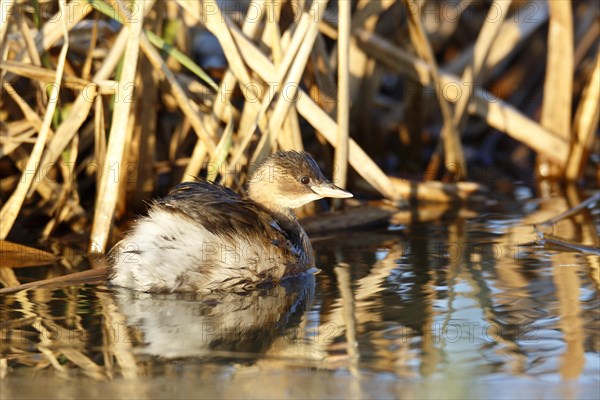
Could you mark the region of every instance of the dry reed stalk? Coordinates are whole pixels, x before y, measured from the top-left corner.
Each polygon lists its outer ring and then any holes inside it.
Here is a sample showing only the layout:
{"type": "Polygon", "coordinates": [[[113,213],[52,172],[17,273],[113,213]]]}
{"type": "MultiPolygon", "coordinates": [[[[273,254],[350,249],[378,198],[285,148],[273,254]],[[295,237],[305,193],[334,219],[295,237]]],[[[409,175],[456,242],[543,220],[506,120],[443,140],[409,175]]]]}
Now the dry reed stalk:
{"type": "MultiPolygon", "coordinates": [[[[381,99],[380,92],[386,71],[385,67],[372,58],[369,58],[365,66],[365,75],[369,78],[363,81],[362,95],[358,100],[357,108],[353,108],[360,117],[358,120],[358,132],[377,132],[377,137],[373,137],[377,142],[383,141],[385,137],[382,132],[378,132],[374,129],[372,117],[371,119],[367,113],[360,112],[360,110],[371,110],[380,108],[379,103],[381,99]]],[[[396,108],[402,110],[402,105],[397,103],[396,108]]],[[[364,140],[368,140],[366,134],[364,140]]],[[[374,152],[380,152],[376,148],[374,152]]],[[[350,105],[353,107],[354,103],[350,105]]],[[[352,117],[353,112],[350,113],[352,117]]],[[[378,143],[377,146],[381,145],[378,143]]]]}
{"type": "MultiPolygon", "coordinates": [[[[486,59],[485,70],[491,70],[506,59],[510,55],[518,51],[539,28],[544,25],[548,18],[548,12],[546,2],[536,1],[535,6],[537,11],[535,17],[530,19],[514,18],[505,19],[493,45],[490,49],[486,59]]],[[[444,71],[451,74],[459,74],[469,62],[472,58],[472,54],[474,49],[474,45],[468,45],[457,58],[444,65],[444,71]]]]}
{"type": "MultiPolygon", "coordinates": [[[[45,179],[38,183],[37,192],[43,200],[50,203],[55,202],[61,189],[60,184],[48,179],[45,179]]],[[[72,215],[85,215],[86,213],[81,205],[70,202],[69,206],[72,211],[72,215]]],[[[24,173],[27,171],[24,163],[17,162],[16,167],[24,173]]],[[[19,153],[20,148],[16,147],[15,149],[19,153]]],[[[39,131],[38,129],[34,129],[33,132],[39,131]]]]}
{"type": "Polygon", "coordinates": [[[600,97],[600,53],[597,53],[594,64],[590,72],[590,75],[583,91],[582,97],[578,106],[575,116],[573,128],[573,137],[569,159],[566,166],[565,173],[566,178],[570,180],[576,180],[582,176],[587,154],[591,152],[594,139],[594,134],[597,130],[600,116],[600,111],[598,105],[598,100],[600,97]]]}
{"type": "MultiPolygon", "coordinates": [[[[384,196],[389,199],[396,200],[400,199],[399,194],[387,175],[378,166],[356,142],[350,138],[348,151],[349,155],[348,157],[350,164],[358,174],[362,176],[366,181],[384,196]]],[[[334,147],[337,141],[337,123],[324,111],[319,107],[304,93],[299,101],[297,106],[300,113],[311,125],[315,127],[328,142],[334,147]]]]}
{"type": "Polygon", "coordinates": [[[596,256],[600,256],[600,251],[597,243],[592,245],[586,245],[576,241],[565,239],[549,233],[544,233],[539,235],[537,240],[545,249],[552,250],[557,250],[562,253],[573,252],[596,256]]]}
{"type": "MultiPolygon", "coordinates": [[[[474,104],[468,111],[485,119],[488,125],[504,133],[525,144],[537,152],[546,156],[551,159],[559,165],[564,165],[568,151],[568,143],[562,138],[557,136],[523,114],[514,107],[497,98],[490,93],[482,89],[476,89],[474,93],[474,104]]],[[[408,75],[417,80],[423,85],[428,85],[432,83],[429,74],[429,65],[416,57],[376,34],[359,30],[357,34],[365,50],[393,70],[408,75]]],[[[465,83],[452,74],[441,72],[440,77],[440,85],[447,87],[456,87],[458,92],[463,92],[467,90],[465,83]]],[[[441,92],[447,96],[447,100],[456,101],[456,97],[446,90],[441,92]]]]}
{"type": "MultiPolygon", "coordinates": [[[[135,95],[138,96],[137,100],[134,100],[130,110],[129,116],[126,122],[126,127],[123,133],[124,139],[123,147],[124,151],[118,165],[118,168],[113,168],[113,173],[117,174],[118,182],[115,186],[117,193],[115,206],[111,220],[114,220],[119,218],[127,212],[125,206],[126,201],[128,184],[138,178],[135,174],[136,162],[136,152],[132,150],[132,143],[135,126],[139,124],[136,114],[136,109],[139,105],[140,101],[141,90],[136,89],[135,95]]],[[[140,74],[139,59],[136,69],[134,87],[138,87],[140,74]]],[[[107,154],[108,156],[109,147],[107,147],[107,154]]],[[[100,185],[103,184],[101,179],[100,185]]],[[[111,178],[114,180],[114,176],[111,178]]]]}
{"type": "Polygon", "coordinates": [[[541,120],[542,126],[567,140],[571,139],[571,107],[573,88],[574,65],[573,34],[573,19],[571,2],[561,1],[549,1],[548,5],[550,14],[548,44],[548,54],[541,120]]]}
{"type": "MultiPolygon", "coordinates": [[[[582,243],[590,244],[596,247],[596,250],[600,250],[600,237],[592,213],[594,209],[594,205],[590,205],[586,209],[582,209],[572,220],[575,226],[582,227],[581,232],[581,237],[572,236],[582,243]]],[[[582,201],[580,190],[576,185],[571,184],[567,184],[565,188],[565,194],[568,200],[568,205],[573,208],[577,207],[578,205],[587,201],[587,199],[582,201]]],[[[596,196],[597,200],[597,205],[600,201],[600,192],[596,191],[591,197],[596,196]]]]}
{"type": "MultiPolygon", "coordinates": [[[[5,127],[6,137],[0,137],[0,158],[9,155],[24,143],[35,143],[35,139],[33,137],[37,130],[32,127],[29,121],[22,119],[21,120],[7,123],[5,127]]],[[[4,182],[0,183],[0,189],[4,190],[3,184],[8,182],[9,177],[7,177],[4,182]]]]}
{"type": "MultiPolygon", "coordinates": [[[[574,61],[574,40],[572,6],[571,2],[557,1],[548,2],[549,12],[548,52],[546,66],[546,73],[543,91],[543,99],[540,124],[557,135],[571,141],[571,105],[573,93],[574,61]]],[[[556,176],[564,173],[553,166],[545,157],[541,155],[538,159],[538,172],[543,176],[556,176]]]]}
{"type": "Polygon", "coordinates": [[[3,157],[11,153],[15,149],[8,149],[11,144],[17,147],[22,143],[35,143],[35,139],[31,137],[38,131],[32,127],[30,121],[24,118],[19,120],[6,123],[5,137],[0,137],[0,142],[4,146],[0,148],[0,156],[3,157]]]}
{"type": "MultiPolygon", "coordinates": [[[[318,27],[326,7],[328,1],[315,1],[308,12],[303,14],[302,19],[293,34],[289,46],[287,46],[285,54],[277,72],[276,82],[282,90],[278,90],[281,94],[275,102],[269,123],[263,127],[263,132],[265,132],[267,137],[271,139],[271,148],[276,141],[283,142],[279,139],[281,127],[289,114],[290,110],[295,109],[293,103],[307,63],[315,41],[319,32],[318,27]],[[300,27],[305,20],[306,22],[306,31],[302,32],[300,27]],[[297,51],[294,51],[295,45],[298,38],[302,41],[298,44],[297,51]],[[282,92],[283,88],[289,88],[291,84],[292,91],[286,89],[285,97],[282,92]],[[291,54],[296,57],[287,56],[291,54]]],[[[258,162],[268,154],[266,147],[261,153],[258,148],[252,158],[253,162],[258,162]]],[[[263,111],[268,105],[266,101],[263,101],[262,107],[263,111]]]]}
{"type": "MultiPolygon", "coordinates": [[[[241,58],[238,50],[231,36],[230,28],[232,24],[228,17],[222,14],[214,1],[212,0],[206,3],[212,6],[216,13],[207,15],[206,26],[218,39],[229,62],[229,67],[242,87],[248,90],[242,92],[245,96],[252,95],[252,99],[247,97],[247,104],[260,97],[241,58]]],[[[227,134],[222,137],[219,148],[220,152],[212,160],[217,166],[221,165],[225,160],[229,151],[231,136],[233,129],[233,121],[231,117],[225,130],[227,134]]],[[[199,169],[201,162],[199,162],[202,155],[202,145],[197,144],[194,153],[194,169],[199,169]]],[[[183,9],[193,18],[200,23],[198,14],[193,12],[192,7],[185,2],[178,2],[183,9]]],[[[213,180],[217,173],[215,170],[208,178],[213,180]]],[[[229,104],[230,114],[233,114],[233,108],[229,104]]],[[[195,172],[189,168],[185,172],[195,172]]],[[[252,26],[247,28],[252,30],[252,26]]]]}
{"type": "MultiPolygon", "coordinates": [[[[117,37],[112,45],[108,54],[104,57],[103,62],[99,70],[94,75],[91,80],[95,82],[108,79],[115,70],[118,64],[121,60],[126,46],[129,35],[129,28],[127,25],[123,25],[117,37]]],[[[145,8],[145,13],[149,12],[150,8],[145,8]]]]}
{"type": "MultiPolygon", "coordinates": [[[[72,140],[70,148],[66,155],[69,159],[65,162],[61,162],[59,165],[64,182],[61,186],[61,191],[55,204],[54,215],[47,224],[42,233],[42,237],[45,241],[58,225],[65,220],[70,212],[69,201],[71,195],[78,199],[78,195],[76,190],[74,190],[75,171],[75,167],[78,154],[79,136],[75,135],[72,140]]],[[[62,158],[66,158],[64,154],[62,158]]]]}
{"type": "Polygon", "coordinates": [[[462,179],[466,177],[466,168],[462,168],[465,163],[465,161],[458,129],[452,117],[452,111],[448,100],[444,95],[444,88],[432,48],[422,23],[421,14],[421,2],[419,5],[413,0],[403,0],[407,10],[408,18],[408,24],[411,41],[420,58],[427,62],[438,100],[443,119],[443,125],[441,133],[441,138],[443,142],[445,161],[445,169],[453,174],[455,178],[462,179]]]}
{"type": "Polygon", "coordinates": [[[413,199],[422,202],[427,202],[448,203],[468,200],[473,194],[485,192],[486,188],[479,184],[471,182],[444,183],[436,181],[415,182],[393,177],[389,177],[397,189],[400,195],[407,199],[413,199]]]}
{"type": "Polygon", "coordinates": [[[164,60],[155,48],[150,43],[143,32],[140,43],[144,54],[160,75],[164,79],[169,83],[171,91],[180,109],[187,118],[195,132],[198,136],[198,140],[204,143],[210,156],[214,157],[216,148],[215,141],[206,127],[202,119],[200,111],[196,103],[191,100],[186,94],[179,82],[164,60]]]}
{"type": "MultiPolygon", "coordinates": [[[[360,147],[354,140],[350,138],[349,147],[349,160],[354,169],[370,184],[387,198],[399,199],[387,176],[377,165],[360,147]]],[[[306,92],[300,89],[296,106],[300,114],[334,146],[337,139],[335,132],[338,132],[337,123],[329,115],[314,102],[306,92]]],[[[274,66],[266,56],[247,38],[238,30],[232,27],[232,33],[249,67],[256,71],[262,79],[266,80],[275,75],[276,71],[274,66]]]]}
{"type": "MultiPolygon", "coordinates": [[[[215,151],[216,155],[212,160],[213,165],[217,168],[212,168],[208,171],[207,178],[210,181],[214,181],[220,172],[219,167],[223,165],[230,151],[231,146],[234,127],[234,119],[232,117],[226,125],[223,133],[220,139],[215,151]]],[[[230,105],[229,109],[233,109],[233,106],[230,105]]]]}
{"type": "Polygon", "coordinates": [[[0,11],[0,43],[3,43],[0,46],[0,52],[6,43],[5,38],[9,22],[13,20],[7,17],[12,14],[12,11],[15,4],[15,0],[5,0],[0,11]]]}
{"type": "MultiPolygon", "coordinates": [[[[267,76],[261,75],[264,80],[279,88],[284,87],[287,82],[298,82],[304,66],[307,62],[311,39],[307,41],[306,37],[310,34],[310,28],[319,25],[316,23],[310,24],[310,18],[314,16],[321,17],[326,2],[318,1],[313,4],[310,12],[302,16],[285,56],[278,69],[275,69],[274,74],[267,76]],[[274,76],[277,78],[272,82],[274,76]],[[292,73],[294,77],[290,79],[292,73]],[[304,38],[305,42],[301,43],[304,38]]],[[[280,97],[276,104],[270,121],[266,122],[265,113],[278,90],[268,90],[268,96],[264,97],[257,116],[252,119],[252,124],[240,126],[240,132],[241,142],[230,160],[230,166],[234,166],[241,157],[246,147],[249,143],[257,126],[264,132],[271,132],[275,134],[271,136],[266,135],[262,137],[252,159],[254,163],[263,153],[268,139],[275,140],[277,132],[287,114],[291,103],[280,97]]],[[[226,18],[224,20],[227,31],[244,36],[233,23],[226,18]]],[[[238,76],[240,69],[231,68],[242,86],[245,78],[238,76]]],[[[295,93],[288,93],[288,97],[294,97],[295,93]]],[[[224,28],[219,28],[219,32],[223,32],[224,28]]],[[[240,47],[243,56],[245,50],[240,47]]],[[[246,87],[255,88],[254,84],[246,87]]],[[[247,101],[246,106],[253,103],[247,101]]],[[[250,61],[246,59],[247,64],[250,61]]]]}
{"type": "MultiPolygon", "coordinates": [[[[354,36],[350,36],[348,66],[350,72],[349,91],[350,100],[352,104],[360,101],[360,90],[363,82],[368,75],[367,67],[368,57],[358,45],[354,36]]],[[[359,0],[354,11],[355,15],[352,19],[351,28],[359,26],[368,31],[374,31],[379,15],[387,6],[391,5],[391,1],[381,5],[381,2],[375,2],[368,0],[359,0]],[[375,6],[381,7],[374,10],[375,6]]],[[[341,11],[339,16],[341,24],[342,18],[341,11]]],[[[341,4],[338,0],[340,10],[342,10],[341,4]]],[[[342,28],[338,26],[338,34],[342,28]]],[[[339,42],[339,34],[335,37],[339,42]]]]}
{"type": "MultiPolygon", "coordinates": [[[[369,56],[361,49],[355,36],[351,34],[350,43],[350,53],[349,57],[350,69],[350,83],[351,117],[358,123],[359,132],[369,132],[372,130],[371,121],[367,113],[361,112],[361,110],[370,110],[374,108],[375,99],[381,86],[384,72],[383,66],[369,56]],[[358,118],[352,117],[355,113],[358,118]],[[361,77],[357,80],[355,77],[361,77]]],[[[367,0],[361,0],[357,5],[352,18],[352,22],[351,26],[352,32],[359,27],[365,30],[373,32],[375,31],[380,15],[389,9],[397,1],[393,0],[384,0],[375,2],[367,0]]]]}
{"type": "MultiPolygon", "coordinates": [[[[232,89],[237,84],[237,79],[231,68],[228,67],[219,86],[210,116],[223,120],[225,120],[224,114],[226,109],[224,105],[229,104],[234,91],[232,89]]],[[[259,31],[261,18],[254,20],[245,17],[242,30],[249,38],[254,38],[259,31]]],[[[252,0],[249,6],[252,9],[262,10],[265,5],[265,0],[252,0]]],[[[216,132],[218,123],[217,119],[211,117],[209,126],[212,132],[216,132]]]]}
{"type": "MultiPolygon", "coordinates": [[[[290,149],[303,150],[303,146],[297,111],[294,105],[292,105],[284,122],[282,129],[284,134],[277,136],[279,147],[284,150],[292,150],[290,149]]],[[[265,29],[264,36],[268,38],[269,46],[271,50],[274,64],[278,69],[284,58],[282,44],[282,38],[278,23],[281,11],[281,4],[276,4],[273,13],[274,17],[267,20],[265,29]]],[[[292,31],[289,28],[286,33],[292,31]]],[[[289,45],[288,43],[286,50],[289,45]]]]}
{"type": "MultiPolygon", "coordinates": [[[[41,165],[47,166],[55,163],[87,118],[92,107],[94,98],[97,94],[97,87],[93,85],[87,87],[78,97],[75,101],[66,119],[59,125],[47,146],[41,160],[41,165]]],[[[32,186],[30,190],[30,194],[37,190],[39,183],[46,178],[42,176],[43,170],[37,170],[32,186]]]]}
{"type": "Polygon", "coordinates": [[[577,20],[576,24],[577,26],[575,30],[575,39],[576,47],[574,53],[574,62],[575,66],[579,65],[594,45],[600,35],[600,20],[592,13],[588,13],[577,20]]]}
{"type": "Polygon", "coordinates": [[[317,0],[311,4],[310,10],[303,14],[297,28],[294,32],[289,45],[275,76],[275,82],[266,81],[271,85],[276,84],[280,95],[275,102],[272,113],[268,122],[262,117],[275,96],[275,92],[264,98],[261,107],[261,114],[257,121],[263,132],[265,140],[261,140],[250,161],[256,163],[270,153],[269,148],[273,146],[279,135],[280,129],[290,109],[296,96],[298,87],[318,33],[318,27],[328,0],[317,0]],[[269,147],[260,147],[270,139],[271,143],[269,147]],[[291,87],[291,90],[286,90],[285,97],[281,89],[291,87]]]}
{"type": "MultiPolygon", "coordinates": [[[[86,283],[99,283],[105,281],[108,273],[108,267],[102,267],[69,274],[52,278],[40,280],[15,286],[5,285],[5,287],[0,289],[0,294],[9,294],[31,289],[44,288],[57,288],[86,283]]],[[[2,268],[0,272],[4,270],[11,270],[2,268]]]]}
{"type": "MultiPolygon", "coordinates": [[[[94,157],[95,165],[100,166],[105,158],[106,156],[106,132],[104,114],[104,106],[101,96],[96,96],[94,101],[95,105],[94,110],[94,157]]],[[[99,180],[96,180],[96,190],[98,190],[99,180]]]]}
{"type": "Polygon", "coordinates": [[[322,34],[319,34],[315,43],[315,47],[313,51],[313,64],[316,86],[318,92],[311,90],[308,91],[312,96],[314,100],[318,102],[319,106],[322,108],[331,116],[335,115],[336,111],[336,106],[335,95],[331,89],[336,87],[333,71],[330,65],[325,40],[322,34]]]}
{"type": "MultiPolygon", "coordinates": [[[[57,104],[69,43],[66,21],[64,21],[62,28],[62,33],[64,37],[64,42],[59,56],[55,78],[48,106],[45,113],[43,122],[38,134],[36,142],[28,160],[22,178],[14,192],[0,211],[0,218],[3,222],[0,227],[0,240],[5,239],[11,229],[22,206],[28,191],[32,184],[33,180],[30,175],[30,171],[39,170],[39,163],[50,132],[50,127],[57,104]]],[[[66,12],[67,5],[65,0],[59,3],[62,12],[66,12]]]]}
{"type": "MultiPolygon", "coordinates": [[[[229,64],[229,66],[234,72],[241,84],[250,89],[255,99],[257,94],[252,85],[250,85],[251,79],[231,35],[228,25],[232,24],[227,15],[223,14],[220,9],[215,0],[207,0],[202,4],[208,9],[209,5],[214,12],[210,12],[205,15],[206,19],[204,23],[209,30],[217,37],[229,64]]],[[[194,13],[194,11],[186,1],[177,0],[178,4],[191,16],[198,22],[200,22],[200,16],[194,13]]]]}
{"type": "MultiPolygon", "coordinates": [[[[87,2],[74,2],[64,9],[59,9],[59,11],[45,22],[44,26],[39,30],[35,37],[36,47],[40,53],[48,50],[60,40],[63,36],[64,25],[66,24],[66,30],[69,31],[92,11],[92,9],[87,2]]],[[[24,59],[28,49],[24,49],[19,52],[15,58],[16,62],[24,59]]],[[[9,73],[4,78],[7,82],[11,82],[17,77],[13,74],[9,73]]]]}
{"type": "Polygon", "coordinates": [[[275,105],[269,124],[269,131],[274,134],[279,130],[292,104],[292,99],[295,99],[299,86],[300,81],[311,52],[318,33],[318,26],[321,20],[327,4],[328,0],[316,0],[311,4],[311,8],[308,13],[312,20],[307,29],[303,42],[302,42],[285,78],[281,82],[283,88],[291,84],[291,90],[286,90],[287,101],[282,95],[275,105]]]}
{"type": "MultiPolygon", "coordinates": [[[[109,234],[118,197],[119,180],[114,180],[112,169],[116,168],[121,172],[128,121],[130,117],[131,103],[128,99],[134,99],[134,85],[138,59],[143,22],[143,18],[139,17],[126,22],[130,29],[129,36],[123,57],[124,65],[119,85],[120,87],[121,101],[115,105],[111,127],[108,140],[106,157],[103,163],[92,228],[89,251],[93,253],[105,253],[109,234]]],[[[141,7],[142,13],[146,5],[144,1],[136,3],[141,7]]]]}
{"type": "Polygon", "coordinates": [[[283,126],[284,132],[289,133],[285,135],[279,135],[278,142],[279,147],[283,150],[293,150],[302,151],[304,147],[300,125],[300,121],[296,107],[293,104],[288,112],[283,126]]]}
{"type": "Polygon", "coordinates": [[[18,268],[43,265],[48,265],[56,261],[57,257],[53,254],[42,250],[3,240],[0,240],[0,258],[2,261],[0,268],[18,268]]]}
{"type": "MultiPolygon", "coordinates": [[[[470,19],[467,17],[463,17],[463,15],[476,0],[460,0],[455,3],[456,7],[454,17],[453,15],[450,19],[443,7],[439,16],[435,16],[438,18],[438,25],[433,29],[437,29],[432,35],[432,42],[435,43],[437,48],[445,45],[453,35],[457,32],[457,28],[460,26],[462,21],[470,19]]],[[[445,3],[449,5],[453,3],[445,3]]]]}
{"type": "MultiPolygon", "coordinates": [[[[281,95],[281,91],[285,86],[285,79],[296,59],[296,56],[310,27],[310,13],[303,13],[295,29],[285,54],[276,69],[276,75],[269,80],[264,80],[269,86],[267,93],[263,98],[257,113],[252,119],[252,124],[249,124],[247,130],[241,133],[242,137],[250,138],[258,126],[263,133],[250,160],[251,163],[256,163],[270,153],[278,137],[278,130],[272,130],[269,122],[266,117],[267,112],[273,101],[275,100],[275,109],[280,102],[286,101],[281,95]],[[279,93],[280,97],[276,100],[275,99],[279,93]]],[[[237,152],[243,151],[249,142],[246,140],[237,152]]],[[[276,51],[280,49],[281,43],[278,37],[279,42],[276,51]]],[[[318,2],[312,6],[319,7],[318,2]]],[[[277,112],[273,111],[271,117],[277,112]]]]}
{"type": "Polygon", "coordinates": [[[168,82],[170,86],[171,92],[181,110],[188,119],[192,127],[198,136],[200,140],[206,142],[210,156],[214,156],[215,150],[215,140],[205,125],[198,105],[188,97],[175,75],[171,70],[158,52],[150,42],[143,32],[141,40],[141,47],[144,54],[154,67],[156,72],[168,82]]]}
{"type": "MultiPolygon", "coordinates": [[[[55,77],[55,71],[50,69],[24,63],[11,61],[0,62],[0,68],[3,70],[8,71],[16,75],[49,84],[53,84],[55,77]]],[[[105,80],[92,83],[92,82],[76,77],[64,74],[62,78],[62,84],[71,89],[80,90],[84,90],[91,86],[96,85],[102,94],[113,94],[115,81],[105,80]]],[[[7,80],[4,84],[9,84],[7,80]]]]}
{"type": "Polygon", "coordinates": [[[509,56],[519,50],[535,32],[547,22],[549,15],[546,1],[535,0],[531,3],[536,11],[535,18],[512,18],[506,19],[488,55],[485,68],[488,70],[497,66],[509,56]]]}
{"type": "MultiPolygon", "coordinates": [[[[507,15],[513,0],[505,0],[501,1],[495,0],[490,9],[474,46],[471,62],[462,73],[461,82],[468,82],[472,83],[477,82],[480,77],[486,62],[486,60],[507,15]],[[495,16],[498,12],[501,16],[496,19],[495,16]]],[[[454,114],[454,123],[460,131],[464,124],[467,108],[473,95],[474,85],[469,85],[467,89],[466,93],[462,93],[455,105],[454,114]]]]}
{"type": "MultiPolygon", "coordinates": [[[[41,118],[18,93],[12,85],[8,82],[3,82],[4,89],[15,102],[19,107],[25,118],[34,129],[39,132],[43,126],[43,122],[41,118]]],[[[54,136],[54,133],[51,128],[48,128],[49,136],[50,137],[54,136]]]]}
{"type": "MultiPolygon", "coordinates": [[[[339,17],[338,34],[338,85],[337,124],[338,128],[334,160],[334,182],[340,187],[345,188],[347,184],[347,180],[349,129],[350,117],[349,118],[350,104],[350,73],[349,68],[351,17],[351,3],[345,0],[338,0],[339,17]]],[[[340,199],[334,203],[338,209],[342,204],[342,200],[340,199]]]]}
{"type": "Polygon", "coordinates": [[[585,200],[581,202],[577,201],[576,205],[551,218],[539,223],[535,224],[534,227],[551,227],[561,221],[565,219],[570,218],[580,213],[584,210],[594,208],[600,201],[600,192],[596,192],[585,200]]]}
{"type": "MultiPolygon", "coordinates": [[[[8,289],[20,286],[20,283],[15,274],[13,268],[0,268],[0,282],[4,287],[4,288],[8,289]]],[[[4,289],[0,289],[0,294],[2,293],[1,290],[4,289]]]]}
{"type": "MultiPolygon", "coordinates": [[[[88,86],[85,91],[81,92],[73,104],[70,112],[66,118],[57,129],[44,154],[41,164],[46,165],[54,163],[69,143],[74,135],[81,126],[88,116],[92,106],[92,100],[97,96],[97,90],[95,86],[88,86]]],[[[107,80],[113,72],[122,56],[129,37],[129,26],[124,24],[110,51],[104,59],[101,67],[92,78],[92,82],[99,82],[107,80]]],[[[37,183],[43,180],[38,171],[34,180],[33,189],[37,189],[37,183]]],[[[150,11],[152,3],[147,2],[142,15],[145,15],[150,11]]],[[[101,166],[103,163],[99,161],[98,165],[101,166]]]]}
{"type": "Polygon", "coordinates": [[[31,62],[36,66],[40,66],[42,65],[39,53],[36,47],[34,39],[32,35],[31,31],[26,23],[23,18],[19,18],[20,25],[21,36],[25,42],[26,46],[27,53],[31,62]]]}
{"type": "Polygon", "coordinates": [[[186,166],[182,177],[180,182],[193,181],[198,175],[202,168],[207,152],[207,147],[203,140],[198,139],[195,145],[191,156],[189,161],[186,166]]]}
{"type": "Polygon", "coordinates": [[[98,37],[98,19],[96,19],[93,24],[92,29],[88,52],[87,52],[85,60],[82,67],[81,73],[82,79],[88,79],[91,77],[91,73],[93,58],[93,51],[96,49],[98,37]]]}
{"type": "Polygon", "coordinates": [[[132,205],[134,209],[139,209],[142,205],[144,200],[151,197],[154,191],[155,172],[154,167],[157,125],[157,118],[147,118],[149,112],[151,116],[158,111],[159,96],[157,81],[151,65],[146,58],[140,60],[140,73],[138,77],[141,97],[136,109],[136,115],[135,120],[139,122],[135,124],[133,133],[130,157],[127,165],[135,165],[135,180],[128,180],[127,197],[127,203],[132,205]]]}

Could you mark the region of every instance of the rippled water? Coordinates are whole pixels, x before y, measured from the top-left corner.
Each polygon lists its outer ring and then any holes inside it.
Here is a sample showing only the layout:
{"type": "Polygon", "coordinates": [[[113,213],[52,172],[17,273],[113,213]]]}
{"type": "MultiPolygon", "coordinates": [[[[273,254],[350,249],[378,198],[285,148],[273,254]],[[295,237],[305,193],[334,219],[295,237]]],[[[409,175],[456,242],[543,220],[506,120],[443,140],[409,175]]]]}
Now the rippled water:
{"type": "MultiPolygon", "coordinates": [[[[321,271],[318,275],[288,281],[282,286],[241,295],[151,295],[100,286],[81,285],[60,289],[39,289],[0,297],[1,334],[0,361],[0,398],[130,397],[321,398],[395,397],[468,398],[600,398],[599,274],[600,262],[597,256],[547,250],[535,244],[532,224],[546,220],[569,207],[562,198],[542,201],[531,201],[499,210],[486,210],[470,217],[452,216],[437,222],[393,226],[376,230],[312,236],[321,271]]],[[[554,233],[589,244],[597,243],[598,215],[581,215],[554,226],[554,233]]]]}

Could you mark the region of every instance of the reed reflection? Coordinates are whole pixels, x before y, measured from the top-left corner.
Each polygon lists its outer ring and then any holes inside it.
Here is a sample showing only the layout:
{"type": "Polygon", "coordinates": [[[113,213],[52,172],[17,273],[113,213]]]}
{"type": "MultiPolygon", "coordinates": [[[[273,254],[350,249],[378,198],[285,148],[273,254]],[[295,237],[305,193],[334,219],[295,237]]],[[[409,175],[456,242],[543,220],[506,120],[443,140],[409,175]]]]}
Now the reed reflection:
{"type": "MultiPolygon", "coordinates": [[[[66,378],[78,372],[97,380],[175,375],[180,364],[190,368],[190,374],[227,374],[233,379],[242,379],[257,370],[273,372],[307,370],[347,371],[359,383],[368,380],[369,373],[385,372],[396,378],[419,382],[444,378],[450,392],[460,397],[472,379],[494,377],[514,379],[548,376],[560,380],[590,381],[597,378],[599,304],[597,272],[600,268],[597,256],[546,249],[535,241],[533,225],[546,220],[572,205],[561,198],[527,203],[527,214],[516,207],[506,212],[489,212],[466,218],[456,215],[449,220],[407,224],[391,229],[339,233],[316,239],[314,244],[321,273],[306,280],[287,281],[281,286],[240,294],[181,295],[152,295],[100,286],[77,285],[61,290],[38,289],[0,297],[1,338],[0,375],[10,377],[15,371],[45,370],[66,378]]],[[[576,217],[567,219],[551,227],[556,235],[593,245],[595,239],[589,223],[576,217]]],[[[363,390],[359,384],[352,390],[358,397],[363,390]]]]}
{"type": "Polygon", "coordinates": [[[50,368],[64,378],[76,370],[96,380],[106,380],[120,376],[131,378],[152,374],[153,369],[173,358],[187,358],[194,357],[205,360],[216,358],[255,361],[270,348],[274,341],[284,338],[286,343],[292,343],[298,334],[298,327],[313,298],[315,287],[314,275],[285,280],[281,285],[245,293],[217,293],[201,295],[153,295],[120,288],[114,290],[101,287],[73,287],[55,290],[40,289],[3,296],[0,300],[0,314],[2,321],[0,328],[0,359],[6,360],[0,366],[0,372],[5,375],[12,369],[29,366],[38,369],[50,368]],[[147,358],[148,355],[161,357],[161,361],[147,358]]]}
{"type": "Polygon", "coordinates": [[[168,358],[214,356],[245,358],[256,358],[269,349],[274,340],[289,333],[294,334],[294,329],[300,322],[304,312],[311,302],[314,294],[314,275],[291,279],[269,289],[252,291],[245,293],[216,293],[202,295],[190,294],[176,294],[162,295],[142,293],[120,288],[115,291],[114,295],[119,311],[125,316],[127,325],[131,328],[139,331],[143,341],[136,349],[136,353],[156,355],[168,358]]]}

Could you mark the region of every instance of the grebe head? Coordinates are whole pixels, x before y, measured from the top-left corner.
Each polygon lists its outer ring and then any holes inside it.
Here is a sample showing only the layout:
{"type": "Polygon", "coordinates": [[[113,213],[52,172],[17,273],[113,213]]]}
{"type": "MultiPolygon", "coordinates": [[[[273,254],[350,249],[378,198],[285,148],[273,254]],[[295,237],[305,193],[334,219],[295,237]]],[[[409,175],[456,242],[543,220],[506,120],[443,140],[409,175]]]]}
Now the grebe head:
{"type": "Polygon", "coordinates": [[[300,207],[312,201],[326,197],[335,198],[344,198],[353,197],[351,193],[336,186],[324,176],[314,159],[308,154],[304,152],[288,151],[275,153],[268,157],[258,164],[249,179],[248,188],[248,195],[254,201],[271,210],[278,211],[283,211],[300,207]]]}

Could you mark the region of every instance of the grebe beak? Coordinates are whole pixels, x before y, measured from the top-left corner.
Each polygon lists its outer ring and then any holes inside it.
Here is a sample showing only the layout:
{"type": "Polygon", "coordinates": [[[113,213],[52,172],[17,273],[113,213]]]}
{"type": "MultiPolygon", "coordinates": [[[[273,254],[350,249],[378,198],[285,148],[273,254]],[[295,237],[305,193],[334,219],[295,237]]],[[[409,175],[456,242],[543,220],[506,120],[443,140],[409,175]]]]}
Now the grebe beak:
{"type": "Polygon", "coordinates": [[[312,191],[322,197],[337,198],[348,198],[353,197],[353,194],[343,189],[338,187],[329,181],[326,181],[310,187],[312,191]]]}

